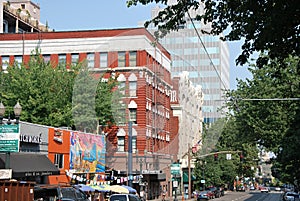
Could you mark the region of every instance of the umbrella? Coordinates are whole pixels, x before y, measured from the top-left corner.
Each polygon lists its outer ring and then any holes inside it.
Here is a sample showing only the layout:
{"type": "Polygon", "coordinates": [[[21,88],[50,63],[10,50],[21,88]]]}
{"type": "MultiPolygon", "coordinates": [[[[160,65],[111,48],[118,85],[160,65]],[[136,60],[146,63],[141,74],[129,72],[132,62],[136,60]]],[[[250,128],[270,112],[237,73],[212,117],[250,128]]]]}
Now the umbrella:
{"type": "Polygon", "coordinates": [[[79,185],[75,185],[75,188],[77,188],[81,190],[81,191],[88,192],[93,192],[96,190],[90,186],[82,184],[77,184],[79,185]]]}
{"type": "Polygon", "coordinates": [[[134,193],[132,194],[137,193],[137,190],[131,187],[126,185],[122,185],[122,187],[124,187],[128,189],[129,191],[129,193],[134,193]]]}
{"type": "Polygon", "coordinates": [[[129,194],[129,190],[126,188],[122,186],[118,185],[113,185],[108,188],[113,192],[118,193],[120,193],[129,194]]]}
{"type": "Polygon", "coordinates": [[[95,190],[99,192],[109,192],[110,190],[109,191],[109,186],[97,185],[92,185],[89,187],[91,187],[95,190]]]}

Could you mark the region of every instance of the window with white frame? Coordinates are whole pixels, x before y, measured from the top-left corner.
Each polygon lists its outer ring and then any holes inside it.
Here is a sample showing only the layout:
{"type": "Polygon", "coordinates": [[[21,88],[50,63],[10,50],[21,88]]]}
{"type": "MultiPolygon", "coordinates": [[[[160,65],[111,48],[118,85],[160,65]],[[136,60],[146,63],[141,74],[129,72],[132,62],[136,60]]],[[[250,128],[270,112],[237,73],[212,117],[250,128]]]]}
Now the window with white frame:
{"type": "Polygon", "coordinates": [[[18,55],[14,56],[14,63],[19,67],[21,67],[23,61],[23,57],[21,55],[18,55]]]}
{"type": "Polygon", "coordinates": [[[117,137],[118,141],[117,144],[118,142],[118,152],[124,152],[125,150],[125,136],[119,136],[117,137]]]}
{"type": "Polygon", "coordinates": [[[129,96],[132,97],[136,97],[137,87],[137,78],[135,74],[133,73],[129,76],[128,81],[129,79],[129,96]]]}
{"type": "Polygon", "coordinates": [[[118,52],[118,66],[121,67],[125,67],[125,52],[121,51],[123,52],[118,52]]]}
{"type": "Polygon", "coordinates": [[[64,161],[64,157],[63,154],[55,154],[54,163],[56,167],[60,169],[63,168],[64,161]]]}
{"type": "Polygon", "coordinates": [[[100,67],[104,68],[107,67],[108,67],[108,53],[106,52],[101,52],[100,55],[100,67]]]}
{"type": "Polygon", "coordinates": [[[129,66],[134,67],[132,66],[136,66],[137,60],[137,52],[135,51],[130,51],[129,54],[129,66]]]}
{"type": "Polygon", "coordinates": [[[95,54],[93,53],[88,53],[87,56],[87,64],[88,68],[94,68],[95,64],[95,54]]]}
{"type": "Polygon", "coordinates": [[[65,65],[66,63],[66,54],[59,54],[58,57],[58,63],[61,65],[65,65]]]}
{"type": "Polygon", "coordinates": [[[2,71],[6,71],[9,65],[9,61],[10,57],[8,56],[2,56],[2,71]]]}
{"type": "Polygon", "coordinates": [[[75,53],[71,54],[71,64],[73,65],[77,65],[79,61],[79,54],[78,53],[75,53]]]}
{"type": "Polygon", "coordinates": [[[137,124],[137,105],[135,101],[131,100],[128,106],[129,112],[129,121],[134,122],[132,123],[137,124]]]}
{"type": "Polygon", "coordinates": [[[118,152],[124,152],[125,150],[125,137],[126,133],[124,129],[122,128],[121,127],[118,131],[117,136],[117,148],[118,152]]]}
{"type": "Polygon", "coordinates": [[[51,58],[50,54],[45,54],[44,56],[43,54],[43,59],[45,63],[49,63],[51,59],[51,58]]]}
{"type": "Polygon", "coordinates": [[[125,94],[126,87],[125,89],[126,85],[126,79],[124,75],[122,74],[120,74],[117,79],[118,81],[118,85],[119,83],[118,87],[119,91],[122,95],[126,95],[125,94]]]}

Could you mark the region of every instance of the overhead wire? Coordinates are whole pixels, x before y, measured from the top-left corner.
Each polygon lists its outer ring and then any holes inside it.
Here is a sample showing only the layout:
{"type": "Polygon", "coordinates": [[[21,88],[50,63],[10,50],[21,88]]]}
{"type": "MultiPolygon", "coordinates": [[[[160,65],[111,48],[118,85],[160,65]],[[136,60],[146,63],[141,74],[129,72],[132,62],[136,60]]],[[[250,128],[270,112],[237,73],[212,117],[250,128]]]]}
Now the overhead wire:
{"type": "Polygon", "coordinates": [[[204,49],[204,50],[208,57],[210,61],[210,63],[213,67],[216,73],[225,89],[227,91],[229,90],[224,82],[221,77],[220,74],[217,69],[212,60],[211,56],[210,56],[204,43],[195,25],[193,20],[190,15],[189,11],[187,11],[188,16],[196,33],[198,38],[200,41],[204,49]]]}

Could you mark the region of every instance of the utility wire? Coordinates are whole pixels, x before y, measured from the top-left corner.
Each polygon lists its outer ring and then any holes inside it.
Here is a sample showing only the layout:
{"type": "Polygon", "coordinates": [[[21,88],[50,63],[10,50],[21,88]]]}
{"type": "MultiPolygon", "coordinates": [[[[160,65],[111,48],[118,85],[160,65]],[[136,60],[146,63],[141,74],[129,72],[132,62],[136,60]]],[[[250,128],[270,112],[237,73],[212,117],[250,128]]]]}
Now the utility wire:
{"type": "Polygon", "coordinates": [[[228,91],[228,90],[225,84],[216,68],[216,67],[213,62],[209,54],[203,41],[201,38],[199,33],[194,23],[192,18],[191,17],[189,13],[189,11],[187,11],[188,16],[193,26],[194,30],[195,30],[198,37],[208,57],[210,61],[210,62],[214,69],[217,74],[217,75],[219,78],[226,91],[228,91]]]}

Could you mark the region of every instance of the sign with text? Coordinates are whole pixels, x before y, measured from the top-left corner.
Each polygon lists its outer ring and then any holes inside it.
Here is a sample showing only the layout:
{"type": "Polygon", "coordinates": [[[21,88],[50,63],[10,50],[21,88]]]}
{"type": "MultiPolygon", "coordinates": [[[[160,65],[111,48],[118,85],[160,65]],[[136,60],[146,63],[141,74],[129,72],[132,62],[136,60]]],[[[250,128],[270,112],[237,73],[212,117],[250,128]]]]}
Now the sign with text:
{"type": "Polygon", "coordinates": [[[0,152],[18,152],[19,150],[19,145],[20,133],[19,124],[2,124],[4,125],[0,125],[0,152]]]}
{"type": "Polygon", "coordinates": [[[171,165],[171,174],[174,175],[180,174],[180,164],[178,163],[174,163],[172,164],[171,165]]]}

